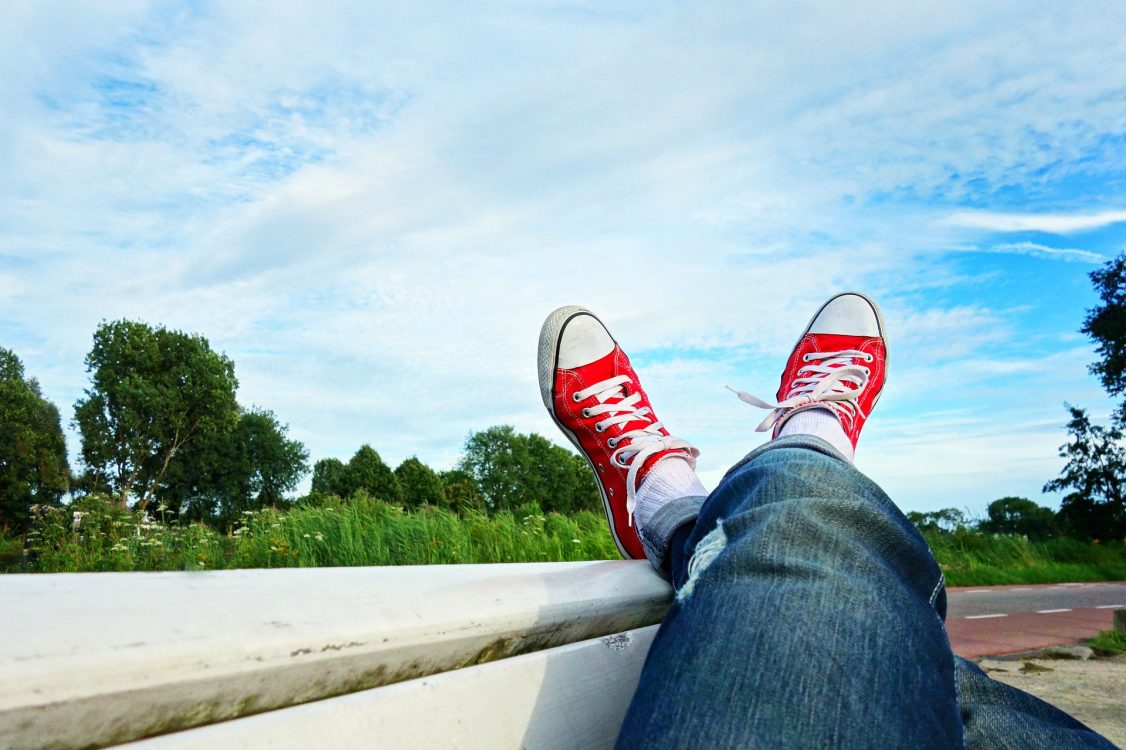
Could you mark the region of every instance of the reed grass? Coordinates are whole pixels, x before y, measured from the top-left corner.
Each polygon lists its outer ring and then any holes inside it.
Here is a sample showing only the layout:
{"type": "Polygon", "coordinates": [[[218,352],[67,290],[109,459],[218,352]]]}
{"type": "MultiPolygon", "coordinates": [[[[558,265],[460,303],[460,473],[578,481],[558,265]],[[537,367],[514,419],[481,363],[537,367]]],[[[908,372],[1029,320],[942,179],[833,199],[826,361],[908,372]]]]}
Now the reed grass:
{"type": "MultiPolygon", "coordinates": [[[[513,512],[459,514],[444,508],[426,507],[407,511],[361,494],[349,499],[315,498],[286,511],[247,512],[227,534],[200,524],[180,525],[168,519],[122,509],[105,497],[86,497],[66,507],[40,508],[25,548],[21,539],[0,539],[0,571],[25,572],[132,571],[288,567],[402,565],[598,560],[619,558],[602,515],[584,512],[569,516],[542,513],[534,503],[513,512]]],[[[1066,539],[1030,542],[1024,538],[964,531],[924,535],[951,586],[975,586],[1004,584],[1126,580],[1126,544],[1099,544],[1066,539]]]]}

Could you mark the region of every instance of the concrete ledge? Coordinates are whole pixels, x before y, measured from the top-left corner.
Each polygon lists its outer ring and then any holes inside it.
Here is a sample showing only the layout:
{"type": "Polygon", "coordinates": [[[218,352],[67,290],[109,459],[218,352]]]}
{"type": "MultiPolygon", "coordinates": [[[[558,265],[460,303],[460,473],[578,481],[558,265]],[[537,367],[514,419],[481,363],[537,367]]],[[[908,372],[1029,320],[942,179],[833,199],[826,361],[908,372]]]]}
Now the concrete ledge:
{"type": "Polygon", "coordinates": [[[458,750],[612,750],[657,627],[650,627],[554,648],[485,664],[222,723],[118,746],[122,750],[242,750],[249,747],[268,747],[274,750],[304,750],[321,747],[337,750],[415,750],[419,748],[458,750]]]}
{"type": "Polygon", "coordinates": [[[15,575],[0,577],[0,596],[5,610],[0,631],[0,746],[14,748],[90,748],[119,743],[430,675],[658,623],[671,599],[671,588],[642,561],[318,569],[288,569],[174,573],[15,575]]]}

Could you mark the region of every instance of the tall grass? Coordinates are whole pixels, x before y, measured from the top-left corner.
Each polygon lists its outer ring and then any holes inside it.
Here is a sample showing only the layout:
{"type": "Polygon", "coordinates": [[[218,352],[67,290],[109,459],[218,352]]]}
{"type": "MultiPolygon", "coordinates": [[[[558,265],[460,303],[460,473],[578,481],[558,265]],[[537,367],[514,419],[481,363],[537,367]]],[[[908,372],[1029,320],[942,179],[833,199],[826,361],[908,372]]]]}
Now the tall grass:
{"type": "Polygon", "coordinates": [[[105,498],[88,498],[67,507],[39,509],[28,543],[28,563],[9,564],[7,569],[45,572],[173,570],[278,567],[444,564],[461,563],[563,561],[618,558],[603,517],[586,512],[568,516],[541,513],[536,505],[525,507],[526,514],[503,512],[490,516],[476,512],[464,516],[432,506],[410,512],[359,494],[347,501],[332,499],[318,505],[300,505],[286,512],[271,510],[246,513],[229,535],[200,524],[180,526],[116,507],[105,498]]]}
{"type": "Polygon", "coordinates": [[[928,533],[924,535],[943,571],[948,585],[959,586],[1072,582],[1106,580],[1126,580],[1126,545],[1120,542],[1100,544],[1064,538],[1033,542],[1017,536],[992,534],[962,530],[951,533],[928,533]]]}
{"type": "MultiPolygon", "coordinates": [[[[542,513],[534,503],[514,513],[459,515],[449,510],[431,507],[407,511],[360,494],[346,501],[330,497],[283,512],[269,510],[246,514],[230,533],[220,533],[202,524],[181,525],[120,508],[103,497],[84,498],[69,506],[39,509],[24,555],[19,540],[0,540],[0,570],[31,572],[185,570],[236,568],[442,564],[616,559],[618,555],[601,515],[586,512],[568,516],[542,513]]],[[[1126,580],[1126,546],[1121,543],[1096,544],[1063,539],[1032,543],[1023,538],[965,531],[925,534],[950,586],[1109,580],[1126,580]]]]}

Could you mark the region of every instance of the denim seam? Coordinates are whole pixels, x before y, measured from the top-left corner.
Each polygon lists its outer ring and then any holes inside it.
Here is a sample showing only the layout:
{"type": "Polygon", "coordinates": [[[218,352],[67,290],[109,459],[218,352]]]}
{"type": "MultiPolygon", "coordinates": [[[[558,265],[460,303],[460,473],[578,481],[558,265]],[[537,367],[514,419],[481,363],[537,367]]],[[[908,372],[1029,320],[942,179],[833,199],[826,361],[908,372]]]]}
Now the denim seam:
{"type": "Polygon", "coordinates": [[[944,574],[940,572],[938,580],[930,596],[929,603],[933,609],[938,595],[944,583],[944,574]]]}

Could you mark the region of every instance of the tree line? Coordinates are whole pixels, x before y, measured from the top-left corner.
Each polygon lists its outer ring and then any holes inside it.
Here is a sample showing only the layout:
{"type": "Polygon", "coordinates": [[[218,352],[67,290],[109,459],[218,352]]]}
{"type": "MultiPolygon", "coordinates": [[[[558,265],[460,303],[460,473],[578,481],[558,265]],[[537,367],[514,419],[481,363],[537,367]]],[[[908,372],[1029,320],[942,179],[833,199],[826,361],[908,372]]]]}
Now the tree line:
{"type": "MultiPolygon", "coordinates": [[[[74,424],[80,435],[82,470],[71,472],[59,413],[13,351],[0,347],[0,532],[25,529],[34,504],[59,504],[69,495],[103,494],[142,510],[159,509],[162,517],[228,527],[242,512],[268,506],[283,507],[293,502],[290,495],[309,470],[309,452],[269,410],[239,405],[234,362],[212,349],[205,337],[124,319],[98,325],[84,363],[91,383],[74,405],[74,424]]],[[[450,470],[436,471],[412,456],[392,470],[369,444],[361,446],[350,459],[324,458],[313,464],[311,499],[327,495],[349,498],[360,492],[406,507],[442,506],[462,512],[498,512],[536,503],[542,510],[566,513],[598,509],[601,500],[584,459],[536,434],[519,434],[511,426],[495,426],[468,436],[460,463],[450,470]]],[[[1024,498],[1003,498],[990,504],[987,519],[971,523],[956,509],[909,514],[917,525],[932,532],[968,528],[1040,538],[1057,535],[1114,540],[1126,538],[1126,398],[1106,426],[1094,424],[1084,409],[1068,404],[1068,440],[1059,450],[1066,463],[1059,476],[1045,484],[1044,492],[1065,492],[1058,513],[1024,498]]],[[[1089,367],[1112,396],[1126,396],[1126,252],[1089,274],[1101,302],[1089,312],[1080,330],[1094,340],[1100,359],[1089,367]]]]}
{"type": "MultiPolygon", "coordinates": [[[[295,501],[289,496],[309,470],[309,452],[302,443],[288,436],[289,427],[267,409],[238,404],[235,365],[226,355],[214,351],[205,337],[123,319],[98,325],[85,364],[90,383],[74,406],[73,424],[80,436],[81,471],[71,472],[58,408],[43,396],[38,381],[27,376],[17,354],[0,348],[0,532],[24,530],[34,504],[57,505],[67,496],[98,494],[112,497],[119,506],[149,510],[163,518],[228,527],[245,511],[266,507],[285,507],[295,501]]],[[[533,501],[543,510],[567,513],[599,507],[598,492],[582,458],[536,434],[519,434],[511,426],[497,426],[469,435],[461,461],[452,470],[437,472],[413,456],[392,470],[369,444],[363,446],[346,462],[329,457],[313,465],[312,494],[350,497],[359,492],[410,508],[434,504],[466,512],[511,510],[533,501]]]]}

